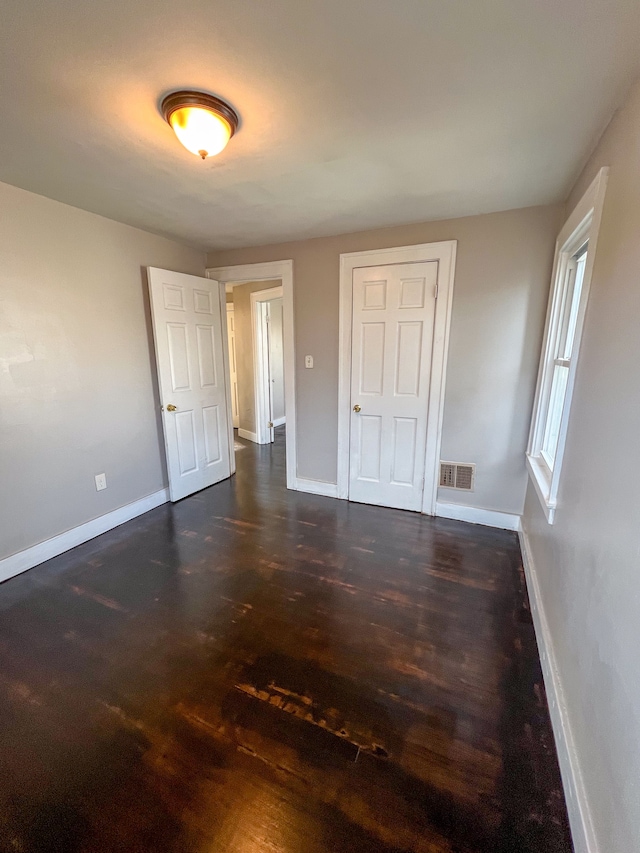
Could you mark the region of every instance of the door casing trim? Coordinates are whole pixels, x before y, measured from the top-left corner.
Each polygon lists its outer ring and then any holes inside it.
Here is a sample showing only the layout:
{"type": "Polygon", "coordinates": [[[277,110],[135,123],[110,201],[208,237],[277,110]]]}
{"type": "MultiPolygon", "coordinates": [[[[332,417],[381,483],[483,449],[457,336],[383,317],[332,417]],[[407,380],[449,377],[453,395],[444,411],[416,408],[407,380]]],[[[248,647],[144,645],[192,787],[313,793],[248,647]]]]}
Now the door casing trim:
{"type": "Polygon", "coordinates": [[[453,240],[399,247],[340,254],[338,431],[337,496],[342,499],[349,499],[349,466],[351,407],[351,353],[353,273],[355,268],[432,261],[438,261],[438,293],[436,303],[431,368],[431,382],[429,391],[422,513],[435,515],[438,485],[438,463],[440,455],[447,363],[453,296],[457,242],[453,240]]]}

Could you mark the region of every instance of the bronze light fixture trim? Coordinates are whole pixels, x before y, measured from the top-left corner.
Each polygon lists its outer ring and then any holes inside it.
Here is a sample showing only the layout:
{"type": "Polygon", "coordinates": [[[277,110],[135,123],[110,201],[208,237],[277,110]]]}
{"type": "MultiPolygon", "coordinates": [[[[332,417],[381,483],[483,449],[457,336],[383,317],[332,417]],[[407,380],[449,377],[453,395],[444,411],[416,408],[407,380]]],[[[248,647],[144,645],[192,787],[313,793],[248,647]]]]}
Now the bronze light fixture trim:
{"type": "Polygon", "coordinates": [[[171,126],[179,140],[189,151],[200,156],[203,160],[210,156],[220,153],[237,130],[239,121],[237,113],[229,104],[210,94],[192,90],[182,90],[168,94],[162,101],[161,110],[165,119],[171,126]]]}

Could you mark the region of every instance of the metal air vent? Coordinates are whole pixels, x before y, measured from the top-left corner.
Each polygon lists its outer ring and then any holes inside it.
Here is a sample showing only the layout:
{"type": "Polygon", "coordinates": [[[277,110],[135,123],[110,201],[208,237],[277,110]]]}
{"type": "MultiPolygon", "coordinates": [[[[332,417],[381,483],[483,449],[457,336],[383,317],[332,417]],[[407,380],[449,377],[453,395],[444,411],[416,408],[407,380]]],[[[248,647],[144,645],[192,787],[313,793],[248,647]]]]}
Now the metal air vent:
{"type": "Polygon", "coordinates": [[[442,462],[440,472],[440,481],[439,486],[444,487],[455,488],[456,468],[456,464],[442,462]]]}
{"type": "Polygon", "coordinates": [[[441,462],[440,471],[440,479],[439,483],[440,487],[470,491],[474,491],[475,469],[475,464],[467,463],[463,463],[441,462]]]}

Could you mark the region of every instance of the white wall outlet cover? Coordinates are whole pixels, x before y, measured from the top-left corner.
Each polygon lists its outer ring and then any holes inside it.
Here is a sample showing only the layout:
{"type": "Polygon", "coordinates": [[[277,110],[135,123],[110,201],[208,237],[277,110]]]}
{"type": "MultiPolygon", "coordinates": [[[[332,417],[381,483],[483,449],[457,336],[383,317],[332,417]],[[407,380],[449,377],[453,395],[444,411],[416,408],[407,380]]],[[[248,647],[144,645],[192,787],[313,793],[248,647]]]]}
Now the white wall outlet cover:
{"type": "Polygon", "coordinates": [[[95,476],[95,485],[97,491],[103,490],[107,488],[106,473],[102,473],[95,476]]]}
{"type": "Polygon", "coordinates": [[[305,356],[305,368],[313,368],[313,357],[309,355],[305,356]]]}

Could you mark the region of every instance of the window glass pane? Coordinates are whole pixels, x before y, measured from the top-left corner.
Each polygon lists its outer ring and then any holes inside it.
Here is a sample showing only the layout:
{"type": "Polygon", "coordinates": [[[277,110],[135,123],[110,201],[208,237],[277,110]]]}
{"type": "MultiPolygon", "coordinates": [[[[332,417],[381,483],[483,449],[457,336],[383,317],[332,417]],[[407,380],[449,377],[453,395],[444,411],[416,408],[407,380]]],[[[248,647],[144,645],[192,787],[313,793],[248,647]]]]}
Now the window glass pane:
{"type": "Polygon", "coordinates": [[[565,344],[567,333],[569,314],[569,308],[574,290],[574,285],[576,274],[576,264],[573,258],[567,258],[565,263],[564,272],[557,286],[560,292],[559,302],[557,309],[557,320],[558,326],[552,355],[554,359],[560,358],[564,357],[565,344]]]}
{"type": "Polygon", "coordinates": [[[554,365],[549,404],[546,418],[541,451],[542,455],[550,469],[553,470],[557,449],[560,426],[566,391],[569,368],[565,366],[554,365]]]}
{"type": "Polygon", "coordinates": [[[586,262],[587,254],[585,250],[576,260],[576,269],[573,287],[573,291],[571,295],[571,301],[567,303],[568,315],[564,345],[559,357],[569,359],[571,357],[575,335],[579,305],[586,262]]]}

